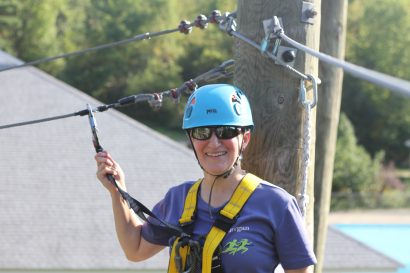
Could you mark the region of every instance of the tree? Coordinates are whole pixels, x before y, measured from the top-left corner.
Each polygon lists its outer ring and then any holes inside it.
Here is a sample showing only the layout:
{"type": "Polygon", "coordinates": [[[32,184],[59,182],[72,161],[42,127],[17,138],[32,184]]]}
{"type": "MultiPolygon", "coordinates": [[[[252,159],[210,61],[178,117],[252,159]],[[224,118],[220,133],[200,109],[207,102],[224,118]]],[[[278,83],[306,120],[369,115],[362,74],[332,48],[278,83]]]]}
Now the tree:
{"type": "MultiPolygon", "coordinates": [[[[0,4],[0,23],[3,27],[0,31],[0,47],[26,61],[30,61],[63,53],[76,51],[129,38],[138,34],[177,28],[182,18],[192,21],[201,13],[209,16],[214,9],[235,10],[234,4],[230,1],[200,1],[194,5],[188,0],[155,0],[151,1],[133,0],[49,0],[38,1],[34,0],[20,1],[16,0],[3,0],[0,4]],[[182,5],[184,9],[178,8],[182,5]]],[[[145,41],[141,41],[55,61],[38,66],[44,70],[104,102],[112,102],[121,97],[137,93],[156,92],[180,86],[184,81],[203,73],[231,57],[232,53],[232,40],[215,26],[209,26],[206,31],[195,30],[189,35],[175,33],[145,41]]],[[[121,109],[132,117],[156,127],[179,128],[181,119],[183,106],[165,102],[159,111],[155,112],[145,103],[131,109],[121,109]]]]}
{"type": "MultiPolygon", "coordinates": [[[[34,0],[19,1],[15,0],[2,1],[0,8],[0,23],[3,27],[0,33],[0,44],[3,49],[11,53],[25,61],[30,61],[52,56],[56,55],[71,49],[75,39],[73,39],[76,27],[76,19],[80,18],[82,13],[76,14],[78,10],[77,5],[71,5],[75,1],[49,0],[38,1],[34,0]],[[68,25],[73,32],[68,32],[68,25]]],[[[61,59],[56,61],[41,65],[40,67],[55,74],[64,67],[65,61],[61,59]]]]}
{"type": "Polygon", "coordinates": [[[10,0],[8,1],[4,1],[0,3],[0,48],[9,52],[14,53],[13,42],[13,36],[20,24],[20,21],[17,15],[17,11],[19,8],[18,2],[10,0]]]}
{"type": "MultiPolygon", "coordinates": [[[[334,168],[334,176],[332,188],[332,192],[337,193],[349,193],[372,192],[376,192],[379,190],[380,184],[378,180],[379,169],[383,158],[383,153],[378,153],[374,160],[362,146],[358,145],[353,126],[345,114],[343,112],[340,116],[338,131],[338,137],[336,149],[334,168]]],[[[333,208],[337,200],[333,199],[332,202],[333,208]]]]}
{"type": "MultiPolygon", "coordinates": [[[[87,55],[69,60],[62,76],[64,80],[105,102],[112,102],[123,96],[139,93],[156,92],[180,86],[184,81],[194,77],[201,73],[205,72],[229,57],[230,51],[224,49],[222,41],[230,41],[229,37],[225,37],[214,26],[205,31],[195,30],[189,35],[177,33],[155,38],[148,41],[141,41],[87,55]],[[213,37],[209,32],[218,34],[213,37]]],[[[85,8],[86,19],[83,23],[84,27],[84,48],[129,38],[137,34],[177,28],[182,17],[193,21],[201,11],[207,15],[211,12],[207,7],[215,5],[216,1],[199,3],[193,6],[190,1],[167,1],[163,0],[147,1],[121,0],[121,5],[116,1],[92,1],[85,8]],[[182,4],[187,9],[178,9],[177,4],[182,4]]],[[[149,106],[142,104],[137,108],[121,110],[142,122],[148,123],[152,126],[158,126],[172,128],[180,128],[183,104],[176,107],[173,103],[165,103],[158,112],[154,112],[149,106]]]]}
{"type": "MultiPolygon", "coordinates": [[[[410,51],[408,50],[410,26],[410,7],[407,0],[377,0],[373,1],[355,0],[349,7],[349,20],[347,40],[347,58],[351,62],[405,79],[410,79],[410,51]]],[[[345,77],[342,104],[342,108],[354,125],[359,142],[374,156],[378,150],[385,150],[387,160],[393,159],[399,164],[404,164],[407,157],[407,153],[403,145],[404,141],[410,137],[410,100],[406,99],[379,87],[356,79],[349,76],[345,77]]]]}

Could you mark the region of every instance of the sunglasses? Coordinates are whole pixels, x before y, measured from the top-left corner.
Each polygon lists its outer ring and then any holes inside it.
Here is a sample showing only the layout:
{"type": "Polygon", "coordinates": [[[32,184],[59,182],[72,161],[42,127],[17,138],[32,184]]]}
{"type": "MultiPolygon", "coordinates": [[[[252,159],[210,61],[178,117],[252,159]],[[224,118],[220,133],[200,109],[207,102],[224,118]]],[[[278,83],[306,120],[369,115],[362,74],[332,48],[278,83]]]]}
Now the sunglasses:
{"type": "Polygon", "coordinates": [[[191,128],[190,133],[191,137],[197,140],[207,140],[211,138],[213,132],[214,132],[217,138],[220,139],[225,139],[223,140],[231,139],[237,136],[242,132],[242,128],[238,127],[230,126],[219,126],[215,127],[201,127],[191,128]]]}

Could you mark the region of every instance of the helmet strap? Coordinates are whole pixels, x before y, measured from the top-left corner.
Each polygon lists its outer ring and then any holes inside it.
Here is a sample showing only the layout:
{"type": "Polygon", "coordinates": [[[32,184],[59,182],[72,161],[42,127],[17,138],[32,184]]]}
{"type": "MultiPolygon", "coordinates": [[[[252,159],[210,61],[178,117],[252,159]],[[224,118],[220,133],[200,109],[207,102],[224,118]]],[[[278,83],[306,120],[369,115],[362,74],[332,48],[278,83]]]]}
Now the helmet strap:
{"type": "Polygon", "coordinates": [[[238,141],[238,147],[239,153],[234,163],[227,171],[220,175],[225,179],[229,177],[230,175],[235,169],[238,165],[238,163],[242,157],[243,149],[243,139],[242,137],[242,142],[240,145],[238,141]]]}

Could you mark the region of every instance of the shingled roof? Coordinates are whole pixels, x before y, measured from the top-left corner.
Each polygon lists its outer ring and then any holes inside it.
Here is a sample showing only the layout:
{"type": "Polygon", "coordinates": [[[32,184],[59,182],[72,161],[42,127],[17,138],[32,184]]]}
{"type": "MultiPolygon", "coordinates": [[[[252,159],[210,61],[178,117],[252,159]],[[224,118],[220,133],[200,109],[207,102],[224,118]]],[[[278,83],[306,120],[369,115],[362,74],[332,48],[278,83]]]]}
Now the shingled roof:
{"type": "MultiPolygon", "coordinates": [[[[92,270],[111,270],[117,272],[141,269],[162,269],[167,267],[168,257],[166,251],[145,262],[135,263],[128,262],[123,255],[116,238],[109,195],[95,177],[94,153],[89,125],[86,117],[73,117],[66,119],[26,126],[0,130],[1,177],[0,184],[0,272],[9,269],[14,272],[28,270],[92,270]]],[[[100,139],[105,148],[111,152],[124,169],[127,177],[127,190],[150,208],[164,195],[168,188],[183,181],[200,177],[201,172],[191,151],[179,144],[134,120],[114,110],[96,114],[100,130],[100,139]]],[[[71,113],[84,109],[86,104],[98,105],[102,103],[45,73],[32,67],[0,72],[2,104],[0,108],[0,125],[71,113]]],[[[366,269],[392,271],[399,267],[399,263],[344,234],[330,227],[326,246],[324,272],[340,272],[352,269],[366,269]]],[[[22,62],[0,51],[0,68],[22,62]]]]}
{"type": "Polygon", "coordinates": [[[358,241],[329,225],[325,247],[324,264],[324,272],[369,272],[396,272],[398,268],[404,266],[397,261],[358,241]]]}
{"type": "MultiPolygon", "coordinates": [[[[166,268],[168,261],[168,254],[164,252],[145,262],[137,263],[128,262],[122,252],[116,237],[109,194],[100,184],[95,176],[96,168],[90,130],[86,117],[72,117],[65,119],[20,127],[0,130],[1,156],[0,205],[0,268],[23,270],[85,269],[89,270],[108,269],[118,271],[143,268],[147,269],[166,268]]],[[[151,208],[165,193],[168,188],[186,180],[195,179],[201,176],[201,172],[191,151],[185,146],[174,141],[115,110],[110,110],[104,113],[96,114],[100,130],[100,139],[104,147],[113,155],[123,168],[126,174],[128,192],[151,208]]],[[[32,66],[0,73],[2,105],[0,107],[0,125],[71,113],[84,109],[87,102],[97,106],[102,103],[32,66]]],[[[0,66],[7,66],[21,62],[0,51],[0,66]]]]}

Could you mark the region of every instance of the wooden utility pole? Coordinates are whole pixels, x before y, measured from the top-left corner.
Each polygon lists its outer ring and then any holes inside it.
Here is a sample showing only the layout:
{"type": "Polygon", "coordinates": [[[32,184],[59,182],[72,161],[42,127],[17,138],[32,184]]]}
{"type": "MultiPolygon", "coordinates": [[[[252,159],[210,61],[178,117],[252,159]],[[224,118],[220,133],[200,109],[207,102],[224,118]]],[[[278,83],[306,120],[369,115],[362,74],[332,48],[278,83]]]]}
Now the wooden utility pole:
{"type": "MultiPolygon", "coordinates": [[[[324,63],[320,63],[319,70],[319,76],[322,82],[319,88],[319,100],[317,110],[317,135],[315,169],[315,193],[316,201],[314,206],[315,224],[314,232],[315,244],[315,251],[318,261],[314,271],[317,273],[322,272],[324,257],[324,249],[327,235],[328,217],[330,206],[334,160],[337,137],[337,130],[339,118],[341,100],[343,76],[343,70],[331,66],[324,63]]],[[[347,10],[348,0],[333,0],[329,1],[322,1],[322,15],[320,49],[324,53],[344,60],[345,49],[347,10]]]]}
{"type": "MultiPolygon", "coordinates": [[[[255,125],[255,130],[249,147],[245,152],[243,166],[249,171],[285,189],[290,193],[296,196],[301,191],[302,137],[303,139],[302,128],[304,116],[304,109],[298,100],[300,83],[300,78],[282,66],[276,64],[270,59],[264,56],[256,49],[236,38],[234,49],[235,67],[234,84],[244,90],[250,99],[255,125]]],[[[313,16],[313,24],[301,22],[302,12],[302,0],[254,0],[250,1],[239,0],[237,10],[238,32],[260,44],[265,35],[262,21],[276,16],[282,19],[284,32],[287,36],[300,43],[317,50],[319,49],[320,14],[320,0],[309,0],[314,5],[315,13],[311,9],[313,16]]],[[[315,134],[315,110],[312,114],[312,131],[310,160],[311,159],[307,193],[310,197],[310,201],[305,219],[310,236],[313,237],[313,178],[315,134]]],[[[303,73],[317,76],[319,60],[298,50],[294,68],[303,73]]],[[[281,45],[288,46],[283,41],[281,45]]]]}

